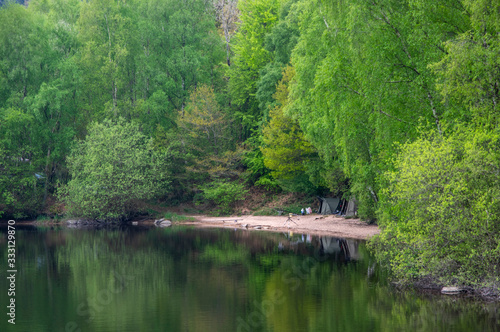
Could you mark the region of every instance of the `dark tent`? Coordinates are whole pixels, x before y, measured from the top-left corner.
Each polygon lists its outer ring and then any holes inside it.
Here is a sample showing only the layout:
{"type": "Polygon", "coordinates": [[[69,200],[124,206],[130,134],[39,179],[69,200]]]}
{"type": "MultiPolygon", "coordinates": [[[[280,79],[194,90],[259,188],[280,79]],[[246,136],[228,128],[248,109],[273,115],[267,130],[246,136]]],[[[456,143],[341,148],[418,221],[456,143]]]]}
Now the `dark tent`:
{"type": "Polygon", "coordinates": [[[357,214],[357,201],[354,199],[356,198],[351,198],[348,202],[346,210],[344,214],[346,215],[344,216],[356,216],[357,214]]]}
{"type": "Polygon", "coordinates": [[[340,199],[341,198],[327,198],[317,196],[320,201],[320,206],[318,212],[318,213],[323,214],[334,214],[339,209],[340,199]]]}
{"type": "Polygon", "coordinates": [[[348,200],[342,200],[341,205],[341,209],[340,214],[347,217],[350,216],[356,216],[357,214],[357,203],[356,198],[352,197],[348,200]]]}

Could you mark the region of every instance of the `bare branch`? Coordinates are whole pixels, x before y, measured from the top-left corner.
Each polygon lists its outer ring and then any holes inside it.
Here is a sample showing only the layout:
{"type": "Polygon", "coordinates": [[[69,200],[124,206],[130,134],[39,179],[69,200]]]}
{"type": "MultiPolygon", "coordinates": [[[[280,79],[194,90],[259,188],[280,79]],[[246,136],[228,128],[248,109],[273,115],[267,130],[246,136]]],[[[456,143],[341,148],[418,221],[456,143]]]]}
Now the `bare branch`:
{"type": "Polygon", "coordinates": [[[433,115],[435,119],[435,123],[436,123],[439,134],[442,136],[442,129],[441,131],[440,124],[439,117],[438,117],[436,109],[434,105],[433,99],[429,91],[428,92],[428,98],[432,109],[433,115]]]}

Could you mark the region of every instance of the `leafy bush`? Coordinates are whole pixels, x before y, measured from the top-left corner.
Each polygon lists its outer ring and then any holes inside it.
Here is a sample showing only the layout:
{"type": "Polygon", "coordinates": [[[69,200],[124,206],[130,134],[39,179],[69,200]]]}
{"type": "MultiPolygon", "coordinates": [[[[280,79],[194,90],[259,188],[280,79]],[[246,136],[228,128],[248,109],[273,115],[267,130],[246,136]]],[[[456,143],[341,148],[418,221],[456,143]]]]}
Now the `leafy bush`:
{"type": "Polygon", "coordinates": [[[106,120],[102,123],[91,123],[87,137],[76,146],[67,160],[69,169],[72,179],[59,192],[60,199],[66,203],[68,214],[77,216],[97,219],[116,220],[125,218],[135,210],[134,201],[151,197],[166,185],[166,176],[163,172],[163,159],[153,149],[152,140],[145,137],[140,131],[138,125],[119,119],[118,121],[106,120]]]}
{"type": "Polygon", "coordinates": [[[475,287],[486,287],[500,290],[500,222],[500,131],[488,132],[477,130],[462,130],[447,137],[443,137],[436,133],[426,135],[417,141],[402,146],[400,154],[394,161],[394,170],[387,173],[388,187],[382,198],[379,224],[382,230],[381,234],[370,243],[375,248],[378,259],[390,267],[395,277],[402,281],[411,282],[420,279],[429,279],[435,282],[475,287]]]}
{"type": "Polygon", "coordinates": [[[278,182],[279,181],[274,180],[270,174],[268,174],[259,178],[255,183],[256,186],[260,186],[264,188],[266,190],[270,192],[277,192],[281,189],[278,182]]]}
{"type": "Polygon", "coordinates": [[[51,221],[51,218],[49,216],[43,215],[38,215],[36,219],[36,223],[47,223],[51,221]]]}
{"type": "Polygon", "coordinates": [[[236,182],[230,182],[223,180],[221,181],[214,181],[200,188],[202,190],[205,197],[206,198],[216,203],[220,208],[222,213],[226,213],[230,212],[230,206],[237,201],[243,200],[245,196],[248,192],[248,190],[244,189],[244,185],[236,182]]]}

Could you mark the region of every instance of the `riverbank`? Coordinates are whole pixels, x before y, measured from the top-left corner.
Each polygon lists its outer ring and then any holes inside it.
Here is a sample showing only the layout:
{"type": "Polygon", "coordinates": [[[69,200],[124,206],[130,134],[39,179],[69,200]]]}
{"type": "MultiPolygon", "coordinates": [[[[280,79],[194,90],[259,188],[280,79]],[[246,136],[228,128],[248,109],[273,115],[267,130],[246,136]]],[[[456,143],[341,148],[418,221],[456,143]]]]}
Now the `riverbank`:
{"type": "MultiPolygon", "coordinates": [[[[279,232],[291,232],[315,235],[365,240],[381,232],[377,225],[370,225],[358,219],[347,219],[330,215],[310,214],[312,215],[295,215],[288,221],[288,215],[282,216],[259,216],[249,215],[237,216],[215,217],[203,215],[194,215],[186,216],[187,221],[179,221],[173,220],[174,224],[179,225],[192,225],[196,227],[204,227],[235,228],[251,230],[257,230],[279,232]]],[[[16,224],[22,225],[67,225],[71,227],[81,227],[86,226],[91,227],[106,224],[88,222],[83,219],[76,219],[74,220],[67,220],[56,223],[52,221],[43,222],[31,221],[21,221],[16,224]]],[[[131,223],[139,225],[154,225],[154,219],[148,218],[140,220],[132,220],[131,223]]]]}
{"type": "Polygon", "coordinates": [[[251,230],[261,230],[278,232],[291,231],[298,233],[305,233],[315,235],[321,235],[365,240],[375,235],[381,233],[377,225],[370,225],[357,219],[347,219],[330,215],[326,215],[310,214],[312,215],[294,216],[288,221],[288,215],[284,216],[255,216],[251,215],[224,217],[212,217],[201,215],[197,215],[191,216],[196,220],[193,222],[181,222],[184,224],[195,225],[199,227],[212,227],[239,228],[251,230]]]}

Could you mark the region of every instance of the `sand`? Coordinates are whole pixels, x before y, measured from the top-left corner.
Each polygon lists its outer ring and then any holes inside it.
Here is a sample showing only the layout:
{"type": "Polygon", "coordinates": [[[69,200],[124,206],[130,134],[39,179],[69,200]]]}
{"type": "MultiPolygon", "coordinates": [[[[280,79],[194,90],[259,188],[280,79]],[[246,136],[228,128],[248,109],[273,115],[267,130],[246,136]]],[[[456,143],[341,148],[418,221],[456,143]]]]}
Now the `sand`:
{"type": "Polygon", "coordinates": [[[291,221],[287,221],[289,215],[283,216],[253,216],[251,215],[224,217],[192,216],[197,220],[195,222],[183,223],[184,224],[194,224],[200,227],[215,227],[242,228],[250,230],[263,230],[279,232],[287,231],[292,231],[298,233],[304,233],[314,235],[326,235],[345,238],[358,239],[367,239],[374,235],[378,234],[380,231],[377,225],[370,225],[358,219],[347,219],[330,215],[325,216],[316,214],[302,216],[300,215],[292,216],[291,221]]]}

